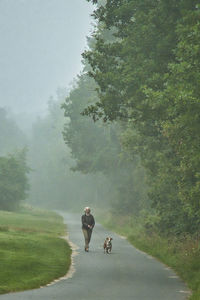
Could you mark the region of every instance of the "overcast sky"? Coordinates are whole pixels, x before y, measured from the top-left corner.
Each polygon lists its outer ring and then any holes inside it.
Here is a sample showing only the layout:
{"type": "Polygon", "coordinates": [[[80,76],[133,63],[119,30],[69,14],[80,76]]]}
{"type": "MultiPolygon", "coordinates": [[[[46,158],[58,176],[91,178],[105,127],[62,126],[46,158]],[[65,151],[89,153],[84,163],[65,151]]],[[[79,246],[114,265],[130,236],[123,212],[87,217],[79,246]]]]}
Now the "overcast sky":
{"type": "Polygon", "coordinates": [[[57,87],[68,87],[73,78],[81,71],[81,54],[86,47],[86,36],[90,34],[92,20],[90,16],[92,9],[91,5],[85,0],[0,0],[0,107],[8,107],[17,113],[25,112],[29,113],[44,112],[50,96],[55,94],[57,87]]]}

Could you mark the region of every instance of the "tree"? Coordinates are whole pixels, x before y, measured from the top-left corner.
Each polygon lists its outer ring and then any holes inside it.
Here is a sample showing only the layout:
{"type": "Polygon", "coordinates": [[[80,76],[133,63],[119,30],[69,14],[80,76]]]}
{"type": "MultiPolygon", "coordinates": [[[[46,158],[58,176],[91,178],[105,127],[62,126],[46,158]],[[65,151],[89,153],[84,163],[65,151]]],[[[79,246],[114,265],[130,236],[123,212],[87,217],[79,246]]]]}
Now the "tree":
{"type": "MultiPolygon", "coordinates": [[[[106,205],[108,207],[112,206],[113,211],[127,214],[136,213],[144,207],[147,201],[146,186],[144,183],[144,170],[137,159],[133,161],[128,159],[127,153],[122,153],[120,142],[120,136],[121,132],[118,124],[106,124],[100,121],[95,123],[88,116],[82,116],[81,112],[88,103],[94,103],[97,99],[96,86],[93,80],[83,73],[78,79],[62,107],[64,108],[67,121],[63,134],[65,142],[72,151],[72,155],[76,163],[72,169],[77,172],[80,172],[88,176],[92,173],[94,180],[94,189],[96,189],[95,199],[99,200],[94,202],[98,206],[106,205]]],[[[87,189],[92,189],[89,184],[87,189]]]]}
{"type": "Polygon", "coordinates": [[[20,203],[27,198],[27,192],[29,189],[28,179],[27,174],[29,173],[29,169],[26,164],[26,148],[25,150],[20,151],[14,155],[10,155],[6,157],[0,157],[0,209],[5,210],[12,211],[18,208],[20,203]]]}
{"type": "MultiPolygon", "coordinates": [[[[198,87],[199,77],[199,10],[198,1],[185,0],[178,2],[174,0],[167,1],[147,0],[138,1],[134,0],[109,0],[103,4],[99,4],[93,14],[98,23],[94,35],[93,47],[83,54],[84,59],[88,62],[91,68],[88,73],[95,81],[97,85],[98,99],[95,103],[90,104],[83,110],[83,114],[92,117],[94,121],[103,118],[104,121],[119,121],[123,123],[122,142],[122,148],[127,148],[133,157],[139,156],[148,176],[149,194],[151,200],[161,218],[160,228],[168,232],[195,232],[199,227],[199,153],[199,95],[198,87]]],[[[91,3],[98,4],[98,0],[91,3]]]]}
{"type": "Polygon", "coordinates": [[[176,29],[178,39],[178,43],[174,51],[175,57],[175,61],[169,65],[169,71],[166,76],[166,80],[165,89],[156,95],[150,93],[155,100],[164,99],[167,104],[167,109],[168,119],[164,120],[162,124],[162,130],[163,134],[167,139],[170,146],[173,150],[178,161],[176,165],[176,178],[178,194],[183,210],[183,216],[184,220],[182,223],[185,231],[194,231],[199,229],[200,223],[200,178],[199,174],[200,164],[200,138],[199,134],[200,130],[200,119],[199,115],[200,107],[200,93],[198,88],[200,75],[200,47],[199,43],[200,33],[200,26],[199,22],[200,12],[199,6],[196,6],[196,9],[189,10],[185,8],[183,17],[180,21],[176,29]]]}

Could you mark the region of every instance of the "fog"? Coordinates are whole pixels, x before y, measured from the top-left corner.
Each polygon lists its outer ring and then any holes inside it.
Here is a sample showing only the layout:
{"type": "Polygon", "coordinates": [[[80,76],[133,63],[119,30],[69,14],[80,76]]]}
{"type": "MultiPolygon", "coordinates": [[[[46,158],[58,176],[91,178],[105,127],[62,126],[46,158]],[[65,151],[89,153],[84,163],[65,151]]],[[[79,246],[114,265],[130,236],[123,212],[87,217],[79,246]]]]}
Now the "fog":
{"type": "Polygon", "coordinates": [[[29,176],[30,189],[27,200],[30,204],[53,208],[66,207],[66,202],[80,201],[80,197],[86,202],[82,193],[87,194],[85,186],[88,181],[81,173],[76,174],[70,169],[74,163],[69,148],[65,145],[62,134],[65,122],[64,113],[60,108],[73,85],[74,79],[83,69],[81,53],[87,48],[87,38],[91,33],[91,17],[92,7],[87,1],[79,0],[68,1],[64,0],[31,0],[27,1],[21,0],[2,0],[0,4],[0,131],[0,156],[13,155],[25,147],[27,155],[27,164],[30,169],[29,176]]]}
{"type": "Polygon", "coordinates": [[[87,1],[77,0],[70,1],[62,0],[0,0],[0,107],[5,107],[10,108],[15,114],[21,114],[19,118],[23,118],[22,113],[28,115],[28,120],[33,115],[46,113],[47,107],[47,103],[50,96],[55,94],[57,87],[61,86],[68,87],[75,77],[80,71],[82,67],[81,62],[81,54],[86,46],[86,36],[90,34],[91,24],[91,17],[90,19],[91,7],[87,1]]]}
{"type": "MultiPolygon", "coordinates": [[[[163,32],[162,40],[154,38],[160,34],[160,27],[154,24],[153,20],[157,20],[157,8],[154,16],[145,21],[150,31],[144,29],[142,16],[146,16],[146,6],[134,7],[136,3],[131,1],[132,13],[127,10],[126,1],[121,1],[114,12],[115,2],[100,0],[94,8],[85,0],[68,1],[64,0],[1,0],[0,5],[0,156],[0,173],[2,180],[0,194],[4,194],[4,209],[7,205],[8,193],[15,203],[14,185],[18,192],[18,202],[26,200],[30,204],[54,209],[79,210],[87,205],[106,211],[114,215],[132,216],[142,222],[146,228],[155,228],[167,233],[177,234],[185,232],[195,233],[199,227],[199,115],[192,114],[199,111],[198,70],[194,69],[187,78],[187,66],[196,68],[196,55],[192,58],[195,62],[190,63],[190,56],[184,55],[184,33],[178,25],[176,17],[164,26],[169,32],[169,36],[163,32]],[[91,17],[92,10],[97,8],[95,22],[91,17]],[[130,19],[131,14],[139,13],[139,17],[134,20],[130,19]],[[180,84],[176,87],[177,78],[181,78],[180,84]],[[4,176],[7,169],[8,179],[4,176]],[[147,52],[147,45],[152,45],[147,52]],[[176,62],[183,62],[183,67],[176,62]]],[[[179,25],[188,19],[181,20],[182,8],[180,5],[179,25]]],[[[169,22],[167,10],[165,22],[169,22]]],[[[193,44],[195,50],[198,39],[193,44]]],[[[191,26],[190,21],[185,28],[191,26]]],[[[161,5],[160,10],[166,9],[161,5]]],[[[194,30],[193,26],[188,32],[194,30]]]]}
{"type": "MultiPolygon", "coordinates": [[[[133,163],[118,163],[118,156],[120,152],[118,129],[110,125],[104,126],[100,121],[97,125],[88,117],[82,117],[81,113],[90,101],[95,101],[97,96],[95,91],[96,86],[82,71],[81,53],[89,46],[87,39],[93,29],[91,16],[92,8],[87,1],[79,0],[72,1],[60,0],[38,0],[22,1],[23,0],[0,1],[0,32],[1,42],[0,55],[1,59],[0,78],[0,106],[1,110],[0,123],[1,128],[0,141],[0,154],[5,155],[17,152],[25,147],[27,164],[30,169],[28,177],[30,188],[27,200],[29,204],[42,207],[80,210],[87,205],[102,208],[114,206],[116,211],[120,206],[123,199],[125,203],[123,212],[133,211],[132,207],[139,209],[144,205],[139,203],[139,198],[141,203],[146,202],[146,195],[143,180],[138,184],[134,178],[138,176],[140,178],[143,171],[136,167],[136,172],[132,170],[133,163]],[[137,196],[132,204],[132,194],[135,190],[137,196]],[[67,96],[67,109],[60,109],[65,102],[67,96]]],[[[88,67],[84,60],[84,72],[88,67]]],[[[135,160],[134,165],[139,165],[135,160]]]]}

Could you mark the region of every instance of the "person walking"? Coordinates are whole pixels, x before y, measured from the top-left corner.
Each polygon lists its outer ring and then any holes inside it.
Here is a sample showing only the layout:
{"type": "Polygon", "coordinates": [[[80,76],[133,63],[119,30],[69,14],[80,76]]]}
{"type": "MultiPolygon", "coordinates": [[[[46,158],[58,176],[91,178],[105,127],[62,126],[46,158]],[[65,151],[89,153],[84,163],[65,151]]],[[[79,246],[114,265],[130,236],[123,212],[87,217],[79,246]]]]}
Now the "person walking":
{"type": "Polygon", "coordinates": [[[92,231],[95,225],[95,221],[93,215],[91,213],[91,209],[89,207],[85,207],[84,212],[85,212],[82,216],[81,221],[82,219],[82,229],[85,241],[85,251],[88,252],[89,250],[89,244],[91,239],[92,231]]]}

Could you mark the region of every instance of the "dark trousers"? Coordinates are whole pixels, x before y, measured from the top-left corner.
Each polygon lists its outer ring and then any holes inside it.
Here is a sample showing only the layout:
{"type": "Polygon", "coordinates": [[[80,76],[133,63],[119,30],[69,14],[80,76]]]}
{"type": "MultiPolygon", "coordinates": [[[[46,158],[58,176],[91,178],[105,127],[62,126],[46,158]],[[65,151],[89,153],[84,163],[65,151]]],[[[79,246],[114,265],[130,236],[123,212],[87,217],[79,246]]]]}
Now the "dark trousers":
{"type": "Polygon", "coordinates": [[[85,248],[87,248],[88,250],[90,241],[91,240],[92,230],[90,229],[86,230],[88,229],[82,229],[85,240],[85,248]]]}

